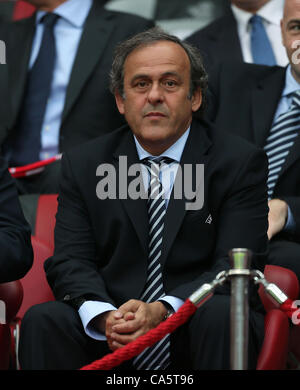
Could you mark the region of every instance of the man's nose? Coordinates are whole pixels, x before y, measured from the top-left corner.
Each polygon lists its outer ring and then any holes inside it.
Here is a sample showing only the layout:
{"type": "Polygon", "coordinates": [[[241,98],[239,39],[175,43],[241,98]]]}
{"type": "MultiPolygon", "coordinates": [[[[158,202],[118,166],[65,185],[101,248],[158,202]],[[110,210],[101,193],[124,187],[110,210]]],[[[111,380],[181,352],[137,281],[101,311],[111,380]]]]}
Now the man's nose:
{"type": "Polygon", "coordinates": [[[158,104],[164,101],[164,99],[163,90],[159,84],[153,83],[148,93],[148,99],[149,103],[154,104],[158,104]]]}

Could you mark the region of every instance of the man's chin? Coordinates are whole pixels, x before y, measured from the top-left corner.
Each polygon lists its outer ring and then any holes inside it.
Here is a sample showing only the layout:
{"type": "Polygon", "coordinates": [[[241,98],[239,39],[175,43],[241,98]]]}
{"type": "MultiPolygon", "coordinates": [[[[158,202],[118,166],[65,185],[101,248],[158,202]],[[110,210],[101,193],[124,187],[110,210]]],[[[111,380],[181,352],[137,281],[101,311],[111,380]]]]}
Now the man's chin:
{"type": "Polygon", "coordinates": [[[155,134],[151,133],[152,134],[145,134],[144,133],[142,137],[137,137],[138,140],[142,147],[150,153],[150,154],[157,155],[161,154],[162,152],[168,148],[168,141],[165,136],[166,135],[159,134],[156,132],[155,134]]]}

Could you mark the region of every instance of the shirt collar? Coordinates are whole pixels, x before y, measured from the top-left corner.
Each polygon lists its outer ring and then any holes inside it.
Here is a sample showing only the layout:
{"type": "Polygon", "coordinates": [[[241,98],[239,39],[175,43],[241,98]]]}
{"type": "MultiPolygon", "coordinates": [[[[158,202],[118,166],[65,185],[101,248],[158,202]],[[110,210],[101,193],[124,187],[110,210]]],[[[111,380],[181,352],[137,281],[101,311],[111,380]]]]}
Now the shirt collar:
{"type": "MultiPolygon", "coordinates": [[[[67,0],[67,1],[58,6],[53,12],[74,26],[80,28],[82,28],[88,15],[93,3],[93,0],[67,0]]],[[[43,16],[45,15],[46,11],[38,11],[36,15],[36,24],[38,24],[43,16]]]]}
{"type": "MultiPolygon", "coordinates": [[[[178,162],[180,162],[183,151],[184,148],[190,131],[190,126],[181,137],[169,148],[164,152],[160,155],[162,156],[170,158],[178,162]]],[[[154,157],[143,148],[138,141],[134,135],[134,138],[136,145],[138,155],[140,160],[141,160],[148,157],[154,157]]],[[[154,156],[157,157],[161,157],[159,156],[154,156]]]]}
{"type": "MultiPolygon", "coordinates": [[[[280,20],[282,19],[283,13],[284,0],[271,0],[258,10],[257,15],[259,15],[265,20],[270,23],[280,26],[280,20]]],[[[243,10],[239,8],[232,4],[231,7],[233,13],[236,19],[237,19],[243,30],[248,30],[249,26],[249,21],[253,14],[249,12],[243,10]]]]}
{"type": "Polygon", "coordinates": [[[282,96],[287,96],[300,89],[300,85],[295,79],[292,74],[290,65],[288,65],[286,72],[285,86],[283,90],[282,96]]]}
{"type": "Polygon", "coordinates": [[[256,13],[259,15],[264,18],[264,19],[270,23],[280,26],[280,22],[283,16],[284,0],[272,0],[268,2],[256,13]]]}

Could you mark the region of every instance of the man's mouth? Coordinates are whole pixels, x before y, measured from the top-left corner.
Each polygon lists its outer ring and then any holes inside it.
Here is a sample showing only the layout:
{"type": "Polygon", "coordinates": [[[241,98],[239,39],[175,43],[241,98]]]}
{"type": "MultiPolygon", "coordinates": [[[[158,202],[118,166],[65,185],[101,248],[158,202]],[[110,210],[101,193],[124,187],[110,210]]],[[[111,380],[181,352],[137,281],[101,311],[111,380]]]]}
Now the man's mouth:
{"type": "Polygon", "coordinates": [[[145,117],[149,117],[153,118],[158,117],[165,117],[166,115],[160,112],[150,112],[146,114],[145,117]]]}

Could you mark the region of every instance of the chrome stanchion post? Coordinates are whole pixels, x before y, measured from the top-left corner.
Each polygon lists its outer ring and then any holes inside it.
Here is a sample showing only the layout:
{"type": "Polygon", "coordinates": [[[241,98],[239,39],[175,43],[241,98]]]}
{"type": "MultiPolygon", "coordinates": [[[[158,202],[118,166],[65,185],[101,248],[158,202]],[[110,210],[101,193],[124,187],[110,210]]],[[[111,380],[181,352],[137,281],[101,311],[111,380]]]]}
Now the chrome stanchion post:
{"type": "Polygon", "coordinates": [[[241,248],[236,248],[229,251],[230,265],[231,269],[227,272],[231,282],[231,297],[230,320],[230,365],[232,370],[246,370],[248,367],[248,340],[249,318],[249,311],[248,294],[250,274],[251,253],[249,250],[241,248]]]}

